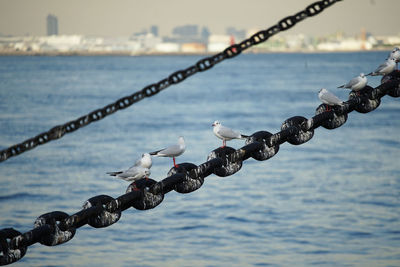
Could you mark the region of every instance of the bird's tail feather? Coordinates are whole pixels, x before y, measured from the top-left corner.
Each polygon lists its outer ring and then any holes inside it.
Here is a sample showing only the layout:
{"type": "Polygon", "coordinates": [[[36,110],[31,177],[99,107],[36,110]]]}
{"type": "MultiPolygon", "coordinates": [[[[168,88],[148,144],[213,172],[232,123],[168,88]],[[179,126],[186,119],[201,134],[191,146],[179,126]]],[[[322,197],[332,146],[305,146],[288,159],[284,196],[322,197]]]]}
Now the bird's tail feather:
{"type": "Polygon", "coordinates": [[[153,156],[154,156],[158,154],[162,149],[157,151],[152,152],[148,153],[153,156]]]}
{"type": "Polygon", "coordinates": [[[241,138],[244,139],[249,137],[250,136],[241,134],[241,138]]]}
{"type": "Polygon", "coordinates": [[[336,87],[339,88],[344,88],[345,85],[340,85],[342,86],[336,87]]]}
{"type": "Polygon", "coordinates": [[[109,174],[111,176],[117,176],[117,175],[122,173],[122,171],[118,171],[116,172],[107,172],[107,174],[109,174]]]}

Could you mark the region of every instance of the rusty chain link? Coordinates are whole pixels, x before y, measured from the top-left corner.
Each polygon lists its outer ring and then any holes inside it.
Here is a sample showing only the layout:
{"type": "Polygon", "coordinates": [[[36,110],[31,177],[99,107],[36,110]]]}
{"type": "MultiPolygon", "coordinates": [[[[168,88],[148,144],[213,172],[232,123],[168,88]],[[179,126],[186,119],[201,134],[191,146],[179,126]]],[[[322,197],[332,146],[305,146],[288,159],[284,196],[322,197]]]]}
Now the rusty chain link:
{"type": "Polygon", "coordinates": [[[242,52],[250,47],[265,41],[273,35],[281,31],[288,30],[297,23],[308,17],[314,16],[320,13],[326,8],[341,0],[325,0],[315,2],[293,16],[289,16],[283,19],[273,26],[266,30],[259,31],[249,38],[238,44],[231,45],[222,52],[212,56],[201,59],[196,64],[191,66],[184,70],[180,70],[173,73],[166,78],[156,83],[149,85],[129,96],[123,97],[119,99],[115,102],[104,107],[91,112],[77,119],[55,127],[32,138],[26,140],[21,143],[10,146],[10,147],[0,151],[0,162],[7,160],[11,157],[16,156],[35,147],[60,138],[66,134],[71,133],[93,122],[100,120],[117,111],[124,109],[145,98],[153,96],[171,85],[179,83],[195,73],[205,71],[211,68],[218,63],[226,59],[232,58],[238,55],[242,52]]]}
{"type": "Polygon", "coordinates": [[[180,193],[190,193],[200,188],[203,184],[206,177],[212,174],[223,177],[232,175],[241,169],[244,161],[251,157],[259,161],[264,161],[274,156],[279,150],[279,146],[286,142],[295,145],[299,145],[308,141],[313,137],[315,129],[321,126],[327,129],[336,129],[345,123],[347,119],[347,114],[355,110],[362,113],[371,112],[379,106],[380,100],[385,94],[394,97],[400,97],[400,71],[396,70],[382,79],[382,84],[375,88],[367,86],[356,94],[351,92],[348,99],[343,106],[334,106],[329,112],[323,103],[316,108],[315,116],[309,119],[299,116],[295,116],[288,119],[282,124],[280,132],[273,134],[266,131],[259,131],[246,138],[246,145],[236,150],[231,147],[217,148],[209,154],[206,162],[198,165],[191,163],[180,163],[178,168],[173,167],[168,173],[166,178],[158,182],[149,178],[144,178],[131,183],[124,194],[115,199],[106,195],[99,195],[91,198],[83,204],[82,210],[70,216],[64,212],[56,211],[39,216],[34,223],[34,229],[23,234],[12,228],[0,229],[0,265],[10,264],[22,258],[26,253],[28,246],[38,242],[47,246],[52,246],[64,243],[73,238],[78,228],[86,224],[96,228],[110,226],[119,220],[123,211],[131,207],[141,210],[153,209],[164,200],[164,195],[173,190],[180,193]]]}

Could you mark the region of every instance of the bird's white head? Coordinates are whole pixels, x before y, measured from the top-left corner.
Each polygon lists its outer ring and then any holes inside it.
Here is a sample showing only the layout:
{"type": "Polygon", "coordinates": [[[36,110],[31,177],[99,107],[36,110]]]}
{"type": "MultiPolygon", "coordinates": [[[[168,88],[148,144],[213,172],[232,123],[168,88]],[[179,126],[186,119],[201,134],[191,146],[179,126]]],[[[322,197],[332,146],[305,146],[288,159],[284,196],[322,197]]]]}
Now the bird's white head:
{"type": "Polygon", "coordinates": [[[365,74],[364,73],[360,73],[360,77],[364,78],[365,76],[365,74]]]}
{"type": "Polygon", "coordinates": [[[323,88],[321,88],[319,92],[320,93],[326,93],[327,91],[327,89],[323,88]]]}
{"type": "Polygon", "coordinates": [[[214,126],[221,125],[221,123],[217,120],[213,122],[215,123],[212,124],[212,126],[216,127],[214,126]]]}
{"type": "Polygon", "coordinates": [[[178,141],[178,143],[183,144],[184,144],[185,140],[184,142],[184,137],[183,136],[179,136],[178,141]]]}
{"type": "Polygon", "coordinates": [[[149,153],[146,153],[142,154],[142,157],[140,161],[140,165],[143,167],[149,168],[150,169],[152,165],[152,161],[151,156],[149,153]]]}

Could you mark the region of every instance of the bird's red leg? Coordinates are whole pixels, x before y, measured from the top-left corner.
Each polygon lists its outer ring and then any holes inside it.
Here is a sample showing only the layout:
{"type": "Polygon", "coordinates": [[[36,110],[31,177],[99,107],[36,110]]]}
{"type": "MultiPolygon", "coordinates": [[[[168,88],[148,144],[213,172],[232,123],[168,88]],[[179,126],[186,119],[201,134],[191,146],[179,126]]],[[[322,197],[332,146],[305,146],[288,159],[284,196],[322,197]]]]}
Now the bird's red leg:
{"type": "Polygon", "coordinates": [[[223,138],[223,144],[221,148],[224,148],[226,146],[226,142],[223,138]]]}
{"type": "Polygon", "coordinates": [[[329,105],[325,105],[326,111],[327,112],[331,111],[331,107],[329,105]]]}
{"type": "Polygon", "coordinates": [[[177,168],[180,166],[178,165],[177,165],[175,161],[175,157],[173,157],[173,159],[174,167],[177,168]]]}

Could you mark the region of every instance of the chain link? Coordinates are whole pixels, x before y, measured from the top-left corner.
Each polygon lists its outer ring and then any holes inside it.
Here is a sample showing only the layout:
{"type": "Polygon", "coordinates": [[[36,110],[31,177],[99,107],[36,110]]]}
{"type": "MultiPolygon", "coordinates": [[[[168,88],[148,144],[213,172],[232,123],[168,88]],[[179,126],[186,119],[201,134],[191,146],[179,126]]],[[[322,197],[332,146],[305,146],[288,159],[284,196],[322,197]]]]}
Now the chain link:
{"type": "Polygon", "coordinates": [[[400,71],[395,71],[382,79],[384,83],[375,88],[367,87],[355,95],[352,91],[349,95],[349,100],[344,103],[343,107],[335,107],[328,112],[324,104],[317,107],[315,116],[309,119],[299,116],[295,116],[286,120],[282,125],[280,132],[273,134],[266,131],[259,131],[254,133],[246,139],[246,146],[236,150],[231,147],[217,148],[210,153],[206,162],[197,166],[192,163],[180,163],[178,168],[173,167],[168,173],[167,178],[158,182],[152,179],[144,178],[129,184],[125,194],[115,199],[106,195],[95,196],[85,202],[82,210],[70,216],[62,211],[51,212],[38,217],[35,222],[35,228],[28,232],[23,234],[11,228],[0,229],[0,265],[10,264],[20,259],[25,255],[28,246],[38,242],[44,245],[51,246],[61,244],[68,241],[74,237],[76,229],[86,224],[96,228],[106,227],[118,221],[121,216],[121,212],[131,207],[141,210],[153,209],[164,200],[164,195],[173,190],[182,193],[190,193],[200,188],[203,184],[205,178],[213,173],[222,177],[230,176],[240,170],[244,161],[251,157],[259,161],[264,161],[274,156],[279,150],[279,146],[285,142],[295,145],[299,145],[308,141],[313,137],[315,129],[321,126],[327,129],[334,129],[346,123],[348,113],[355,110],[364,113],[374,110],[376,106],[367,106],[368,101],[379,101],[385,94],[395,97],[400,97],[400,71]]]}
{"type": "Polygon", "coordinates": [[[118,209],[112,212],[110,212],[106,209],[105,204],[109,203],[115,200],[111,197],[107,195],[100,195],[93,197],[86,201],[83,206],[83,209],[88,209],[93,207],[100,211],[95,214],[87,218],[87,224],[95,228],[100,228],[109,226],[115,223],[120,219],[121,215],[121,210],[118,209]]]}
{"type": "Polygon", "coordinates": [[[32,149],[38,146],[54,140],[59,139],[67,133],[71,133],[91,123],[102,119],[115,112],[126,108],[146,97],[150,97],[165,89],[171,85],[179,83],[195,73],[208,70],[217,64],[226,59],[232,58],[238,55],[243,51],[254,45],[258,44],[265,41],[273,35],[281,31],[284,31],[289,29],[299,22],[310,16],[315,16],[331,5],[342,0],[326,0],[322,1],[318,1],[310,5],[304,10],[299,12],[292,16],[288,16],[280,21],[275,25],[266,30],[260,31],[249,38],[238,44],[231,45],[222,52],[210,57],[199,60],[195,65],[191,66],[184,70],[179,70],[173,73],[165,79],[153,84],[147,86],[141,90],[129,96],[124,97],[111,104],[96,110],[75,120],[54,127],[48,131],[31,138],[0,151],[0,162],[4,161],[11,157],[16,156],[24,152],[32,149]]]}

